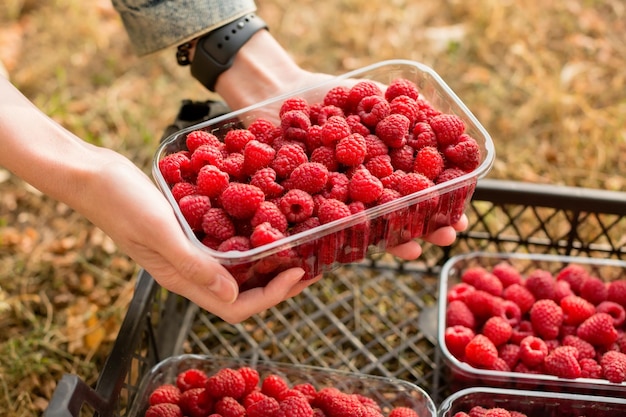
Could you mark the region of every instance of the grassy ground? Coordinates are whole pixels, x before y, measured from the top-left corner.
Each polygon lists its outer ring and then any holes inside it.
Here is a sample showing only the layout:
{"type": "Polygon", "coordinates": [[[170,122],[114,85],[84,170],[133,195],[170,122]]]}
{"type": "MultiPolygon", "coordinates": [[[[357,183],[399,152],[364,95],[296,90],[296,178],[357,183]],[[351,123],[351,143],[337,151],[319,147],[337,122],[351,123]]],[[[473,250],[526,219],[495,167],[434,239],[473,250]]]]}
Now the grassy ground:
{"type": "MultiPolygon", "coordinates": [[[[434,68],[470,108],[495,139],[498,159],[489,177],[626,191],[626,7],[622,0],[510,1],[369,0],[317,1],[259,0],[260,14],[269,22],[272,32],[304,68],[337,74],[385,59],[402,58],[418,60],[434,68]]],[[[0,409],[8,416],[39,416],[64,372],[76,373],[92,384],[111,346],[131,295],[136,268],[107,237],[62,204],[52,201],[0,169],[0,409]]],[[[56,0],[48,3],[31,0],[6,0],[0,11],[0,57],[14,83],[46,113],[86,140],[120,151],[147,171],[161,132],[174,117],[183,98],[203,99],[207,96],[188,75],[188,70],[177,66],[170,51],[141,59],[134,56],[119,20],[108,1],[56,0]]]]}

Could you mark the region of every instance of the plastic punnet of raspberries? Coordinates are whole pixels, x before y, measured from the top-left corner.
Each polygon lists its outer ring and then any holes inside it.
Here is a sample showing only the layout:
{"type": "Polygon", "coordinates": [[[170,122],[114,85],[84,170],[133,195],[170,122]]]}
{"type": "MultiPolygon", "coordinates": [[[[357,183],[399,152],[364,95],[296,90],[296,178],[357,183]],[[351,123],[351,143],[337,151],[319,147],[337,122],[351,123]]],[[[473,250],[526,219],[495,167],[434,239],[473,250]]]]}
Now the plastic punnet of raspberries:
{"type": "MultiPolygon", "coordinates": [[[[353,248],[352,256],[345,257],[330,253],[330,259],[340,258],[347,262],[357,261],[366,255],[371,242],[397,244],[459,220],[474,187],[470,185],[442,192],[424,193],[424,189],[451,182],[475,170],[482,158],[480,146],[465,130],[465,122],[459,116],[442,112],[432,107],[422,95],[414,82],[404,78],[396,78],[384,90],[377,82],[362,80],[349,87],[334,87],[318,102],[311,102],[302,97],[294,96],[284,100],[272,123],[267,116],[252,121],[247,128],[237,125],[211,131],[200,129],[187,132],[179,143],[182,149],[170,152],[159,161],[159,170],[183,216],[200,242],[212,250],[243,251],[272,244],[298,233],[308,232],[322,200],[330,198],[339,200],[347,206],[361,204],[366,217],[377,206],[395,199],[421,192],[425,201],[405,204],[419,206],[406,212],[416,219],[410,222],[394,221],[373,229],[362,242],[363,248],[353,248]],[[287,221],[286,225],[277,213],[269,213],[267,203],[280,208],[287,221]],[[269,230],[253,232],[267,220],[280,234],[269,230]],[[294,192],[306,193],[308,197],[297,194],[302,202],[294,201],[294,192]]],[[[303,244],[294,251],[294,263],[285,263],[284,267],[303,266],[309,278],[320,272],[327,256],[316,256],[314,242],[303,244]]],[[[241,284],[257,270],[251,263],[246,269],[248,276],[237,277],[241,284]]],[[[610,290],[612,299],[623,297],[619,287],[610,290]]],[[[240,265],[227,265],[233,275],[243,269],[240,265]]]]}
{"type": "Polygon", "coordinates": [[[626,288],[626,278],[616,278],[606,283],[600,276],[591,275],[586,266],[577,264],[564,265],[552,272],[541,268],[518,270],[511,264],[501,263],[491,267],[473,266],[465,268],[461,273],[459,282],[451,284],[445,298],[446,306],[444,342],[449,352],[459,360],[464,361],[477,368],[549,375],[567,379],[584,378],[602,379],[612,383],[626,383],[626,302],[622,288],[626,288]],[[602,287],[605,291],[591,291],[602,287]],[[499,363],[505,363],[506,367],[500,368],[499,363]]]}

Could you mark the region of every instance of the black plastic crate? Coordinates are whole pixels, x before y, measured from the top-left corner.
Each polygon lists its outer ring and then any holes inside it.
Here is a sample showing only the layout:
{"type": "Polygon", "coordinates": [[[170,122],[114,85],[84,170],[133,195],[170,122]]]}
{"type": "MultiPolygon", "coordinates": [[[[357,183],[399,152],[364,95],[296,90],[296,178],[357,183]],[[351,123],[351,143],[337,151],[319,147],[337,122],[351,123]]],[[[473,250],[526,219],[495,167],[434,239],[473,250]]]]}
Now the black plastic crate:
{"type": "Polygon", "coordinates": [[[144,271],[140,272],[135,293],[116,341],[94,388],[88,387],[77,375],[67,375],[60,381],[46,412],[47,416],[78,416],[84,403],[101,416],[126,415],[135,397],[142,377],[156,364],[165,358],[183,353],[198,353],[221,357],[268,360],[286,363],[298,363],[403,379],[416,384],[426,390],[437,405],[450,394],[441,357],[437,348],[436,315],[438,276],[441,266],[451,255],[472,251],[544,253],[618,259],[626,259],[626,193],[485,179],[479,182],[468,212],[470,226],[451,247],[424,246],[424,253],[417,261],[405,262],[386,255],[373,257],[365,262],[340,268],[296,297],[236,325],[228,324],[184,299],[163,289],[144,271]]]}

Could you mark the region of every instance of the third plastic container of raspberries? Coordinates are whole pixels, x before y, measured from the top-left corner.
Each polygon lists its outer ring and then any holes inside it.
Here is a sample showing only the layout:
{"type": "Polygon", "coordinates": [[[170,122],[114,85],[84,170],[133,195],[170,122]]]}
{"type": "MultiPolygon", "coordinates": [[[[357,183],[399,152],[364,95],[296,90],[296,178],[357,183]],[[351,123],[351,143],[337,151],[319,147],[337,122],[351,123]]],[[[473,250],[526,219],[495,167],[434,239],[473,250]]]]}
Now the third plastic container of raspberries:
{"type": "MultiPolygon", "coordinates": [[[[420,63],[404,60],[392,60],[382,62],[333,78],[327,82],[300,90],[188,127],[166,138],[156,152],[153,164],[153,175],[157,184],[172,205],[182,227],[189,238],[230,271],[243,289],[262,286],[279,273],[289,268],[300,267],[305,270],[304,279],[309,279],[347,263],[358,262],[367,256],[420,237],[458,220],[472,196],[478,179],[486,175],[492,166],[495,154],[491,137],[467,107],[434,70],[420,63]],[[399,192],[391,177],[378,179],[389,161],[381,157],[382,164],[363,162],[357,166],[346,166],[342,163],[354,163],[355,156],[351,153],[348,141],[342,150],[329,155],[340,161],[335,168],[328,166],[336,162],[319,155],[312,157],[311,142],[304,146],[308,160],[324,164],[338,187],[360,169],[362,187],[354,186],[354,197],[366,195],[367,201],[354,204],[342,197],[351,214],[337,219],[332,218],[346,208],[331,208],[325,219],[301,220],[290,221],[286,227],[267,227],[250,238],[260,218],[268,221],[272,216],[265,214],[250,222],[251,213],[242,212],[223,229],[208,224],[211,236],[207,236],[201,226],[201,218],[193,228],[181,210],[179,203],[182,194],[173,194],[173,179],[165,177],[159,164],[171,154],[180,153],[182,159],[189,157],[186,138],[193,131],[205,131],[223,140],[229,131],[246,129],[261,118],[274,125],[273,150],[278,153],[278,143],[297,142],[297,134],[285,138],[285,128],[300,128],[300,117],[291,117],[292,126],[282,126],[278,111],[283,103],[297,101],[304,100],[313,111],[319,111],[328,92],[341,86],[352,87],[365,81],[375,82],[384,94],[386,87],[397,80],[406,80],[417,86],[419,112],[412,116],[406,137],[394,138],[395,130],[407,132],[407,126],[393,124],[397,117],[387,121],[384,128],[378,129],[372,124],[351,125],[351,132],[360,132],[361,136],[381,136],[388,142],[386,148],[397,174],[407,173],[413,166],[419,145],[417,135],[424,130],[413,130],[417,122],[427,123],[436,114],[452,115],[458,121],[449,125],[453,130],[460,119],[464,128],[462,141],[468,140],[474,143],[461,144],[456,149],[447,151],[442,133],[438,151],[425,158],[432,162],[440,154],[448,157],[445,168],[457,162],[463,169],[457,169],[447,180],[435,181],[424,190],[414,183],[407,185],[399,192]],[[370,202],[371,195],[378,196],[380,185],[396,189],[385,193],[385,197],[370,202]],[[223,246],[215,234],[232,240],[223,246]],[[415,186],[415,192],[406,192],[415,186]]],[[[237,204],[235,190],[225,201],[214,194],[206,205],[212,207],[212,218],[224,219],[223,203],[237,204]]],[[[323,199],[336,196],[330,193],[330,179],[322,191],[311,192],[315,209],[311,217],[315,217],[323,199]]],[[[275,183],[285,190],[300,187],[306,180],[287,181],[279,176],[275,183]]],[[[374,108],[377,99],[364,104],[370,118],[380,115],[374,108]]],[[[274,194],[263,198],[279,208],[282,195],[274,194]]],[[[326,142],[319,144],[329,150],[338,144],[329,142],[333,135],[327,133],[326,142]]],[[[395,112],[412,112],[400,101],[394,105],[395,112]]],[[[229,182],[250,182],[251,172],[246,178],[230,176],[229,182]]],[[[181,181],[193,184],[197,171],[181,181]]],[[[189,193],[194,187],[184,184],[181,193],[189,193]]],[[[445,129],[449,122],[440,120],[438,130],[445,129]]],[[[257,150],[267,153],[267,147],[257,144],[257,150]]],[[[326,118],[338,115],[327,108],[326,118]]],[[[257,137],[259,142],[268,142],[268,137],[257,137]]],[[[313,128],[311,134],[319,134],[320,128],[313,128]]],[[[382,147],[373,152],[380,156],[382,147]]],[[[389,111],[383,103],[383,113],[389,111]]],[[[312,119],[311,124],[323,123],[312,119]]],[[[400,89],[398,94],[410,92],[400,89]]]]}

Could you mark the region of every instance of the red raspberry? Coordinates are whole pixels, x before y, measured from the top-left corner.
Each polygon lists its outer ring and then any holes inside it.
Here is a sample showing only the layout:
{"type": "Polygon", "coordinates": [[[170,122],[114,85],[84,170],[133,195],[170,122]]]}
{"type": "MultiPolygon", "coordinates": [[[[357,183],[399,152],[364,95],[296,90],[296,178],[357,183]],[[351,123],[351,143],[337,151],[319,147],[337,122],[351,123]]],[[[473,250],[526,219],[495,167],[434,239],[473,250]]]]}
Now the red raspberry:
{"type": "Polygon", "coordinates": [[[325,199],[320,205],[318,209],[318,217],[321,224],[329,223],[333,221],[350,216],[352,214],[348,206],[344,203],[338,200],[332,199],[325,199]]]}
{"type": "Polygon", "coordinates": [[[577,264],[569,264],[560,270],[556,275],[555,280],[563,280],[569,283],[572,290],[577,294],[579,294],[582,283],[586,280],[589,275],[587,271],[584,266],[577,264]]]}
{"type": "Polygon", "coordinates": [[[185,151],[182,151],[167,155],[162,159],[158,163],[160,173],[167,184],[171,185],[182,181],[186,178],[191,170],[191,163],[189,153],[185,151]]]}
{"type": "Polygon", "coordinates": [[[480,368],[483,368],[492,366],[498,357],[498,352],[496,346],[485,335],[478,334],[466,345],[465,352],[465,358],[470,365],[480,368]]]}
{"type": "Polygon", "coordinates": [[[461,276],[461,280],[477,289],[486,291],[495,296],[501,296],[503,288],[502,284],[497,277],[482,267],[471,267],[464,270],[461,276]]]}
{"type": "Polygon", "coordinates": [[[310,217],[302,222],[296,223],[290,230],[290,235],[292,235],[306,231],[312,229],[321,225],[318,217],[310,217]]]}
{"type": "Polygon", "coordinates": [[[441,148],[446,148],[457,143],[461,134],[465,131],[465,123],[460,117],[453,114],[446,114],[444,113],[431,118],[429,122],[437,138],[438,143],[441,148]]]}
{"type": "Polygon", "coordinates": [[[349,167],[358,166],[364,162],[366,154],[366,145],[365,138],[361,135],[357,133],[353,133],[343,138],[336,143],[335,150],[335,155],[339,163],[349,167]]]}
{"type": "Polygon", "coordinates": [[[470,172],[477,168],[480,164],[481,154],[480,147],[475,139],[463,133],[459,138],[458,142],[445,148],[444,149],[443,153],[448,163],[461,169],[466,172],[470,172]]]}
{"type": "Polygon", "coordinates": [[[242,236],[234,236],[221,243],[218,248],[219,252],[238,251],[246,251],[250,249],[251,245],[248,237],[242,236]]]}
{"type": "Polygon", "coordinates": [[[400,170],[406,172],[413,172],[414,167],[415,151],[410,145],[405,145],[399,148],[394,148],[389,151],[389,154],[391,158],[392,164],[396,170],[400,170]]]}
{"type": "Polygon", "coordinates": [[[507,409],[496,407],[492,408],[491,408],[486,412],[485,417],[511,417],[511,414],[507,409]]]}
{"type": "Polygon", "coordinates": [[[438,143],[434,132],[429,124],[425,122],[418,122],[412,127],[411,134],[407,141],[408,145],[417,150],[427,146],[438,147],[438,143]]]}
{"type": "Polygon", "coordinates": [[[175,404],[179,404],[180,399],[181,395],[181,391],[176,385],[170,384],[165,384],[158,387],[150,394],[148,402],[150,406],[151,405],[166,403],[175,404]]]}
{"type": "Polygon", "coordinates": [[[214,402],[208,392],[205,388],[192,388],[185,391],[181,394],[180,407],[185,416],[192,417],[203,417],[209,414],[213,408],[214,402]]]}
{"type": "Polygon", "coordinates": [[[563,337],[561,343],[565,346],[570,346],[574,347],[578,350],[579,354],[579,359],[586,358],[595,358],[596,354],[596,350],[594,346],[582,339],[577,336],[572,334],[573,335],[567,335],[563,337]]]}
{"type": "Polygon", "coordinates": [[[292,388],[294,390],[301,392],[310,403],[313,401],[317,394],[317,390],[314,385],[310,383],[306,383],[302,382],[304,383],[295,384],[292,388]]]}
{"type": "Polygon", "coordinates": [[[499,313],[498,311],[499,316],[505,319],[511,326],[515,326],[519,324],[522,319],[522,313],[520,307],[514,302],[509,300],[505,300],[500,298],[501,302],[500,303],[501,305],[499,313]]]}
{"type": "Polygon", "coordinates": [[[255,227],[264,222],[269,222],[271,226],[282,233],[286,233],[288,226],[288,221],[285,215],[275,203],[268,201],[263,201],[255,213],[250,222],[253,227],[255,227]]]}
{"type": "Polygon", "coordinates": [[[322,192],[322,195],[326,198],[333,198],[345,202],[348,200],[348,189],[349,181],[348,177],[344,174],[339,172],[329,172],[329,176],[327,184],[325,188],[322,192]]]}
{"type": "Polygon", "coordinates": [[[213,165],[204,165],[199,171],[197,176],[196,183],[198,193],[213,198],[217,197],[226,187],[229,183],[229,175],[213,165]]]}
{"type": "Polygon", "coordinates": [[[278,206],[280,210],[285,216],[288,222],[295,223],[301,223],[312,216],[314,209],[314,202],[312,196],[304,190],[298,189],[288,190],[280,199],[278,203],[278,206]]]}
{"type": "Polygon", "coordinates": [[[204,145],[209,145],[215,147],[220,148],[225,145],[214,135],[206,131],[200,130],[195,130],[189,133],[188,133],[185,140],[187,149],[191,152],[194,152],[199,146],[204,145]]]}
{"type": "Polygon", "coordinates": [[[605,313],[596,313],[579,325],[576,335],[582,339],[590,343],[595,346],[609,346],[617,340],[618,336],[617,331],[613,325],[613,317],[605,313]]]}
{"type": "Polygon", "coordinates": [[[388,176],[381,179],[381,182],[385,188],[392,189],[399,192],[398,190],[401,179],[406,175],[408,175],[404,171],[396,169],[392,174],[388,176]]]}
{"type": "Polygon", "coordinates": [[[603,378],[603,373],[601,365],[594,359],[590,358],[583,358],[578,361],[581,367],[581,378],[590,378],[599,379],[603,378]]]}
{"type": "Polygon", "coordinates": [[[545,372],[558,377],[572,379],[580,377],[582,372],[578,359],[578,352],[575,347],[567,346],[561,346],[556,348],[547,355],[544,361],[544,366],[545,372]]]}
{"type": "Polygon", "coordinates": [[[512,343],[508,343],[498,348],[498,353],[499,357],[503,359],[506,363],[509,369],[513,369],[518,363],[520,359],[520,346],[512,343]]]}
{"type": "Polygon", "coordinates": [[[482,333],[490,339],[494,344],[497,347],[508,342],[512,334],[512,327],[510,323],[504,318],[499,316],[493,316],[486,321],[482,329],[482,333]]]}
{"type": "Polygon", "coordinates": [[[301,97],[291,97],[284,100],[279,110],[279,116],[282,117],[286,112],[298,110],[308,115],[310,110],[310,107],[308,102],[305,98],[301,97]]]}
{"type": "Polygon", "coordinates": [[[541,299],[535,303],[529,312],[530,316],[530,320],[533,326],[534,331],[540,336],[548,340],[558,338],[559,330],[563,321],[563,312],[560,306],[555,301],[548,299],[541,299]]]}
{"type": "Polygon", "coordinates": [[[564,324],[577,326],[578,325],[590,317],[595,313],[595,306],[588,301],[576,295],[569,295],[560,300],[560,304],[564,313],[564,324]]]}
{"type": "Polygon", "coordinates": [[[246,391],[246,383],[241,373],[234,369],[228,368],[221,368],[214,374],[208,378],[206,385],[207,392],[214,398],[229,397],[237,399],[242,397],[246,391]]]}
{"type": "MultiPolygon", "coordinates": [[[[386,188],[384,188],[383,191],[378,199],[376,203],[376,205],[381,205],[397,199],[402,197],[402,195],[397,191],[392,189],[386,188]]],[[[392,214],[398,214],[396,213],[389,213],[392,214]]],[[[393,217],[395,216],[390,216],[393,217]]]]}
{"type": "Polygon", "coordinates": [[[220,200],[223,208],[228,214],[237,219],[248,219],[252,217],[260,205],[265,199],[265,195],[261,189],[253,185],[241,183],[230,183],[220,196],[220,200]]]}
{"type": "Polygon", "coordinates": [[[537,300],[546,299],[554,300],[555,296],[555,281],[553,276],[549,271],[541,269],[534,269],[527,277],[525,283],[526,287],[531,291],[537,300]]]}
{"type": "Polygon", "coordinates": [[[417,122],[430,122],[431,119],[437,116],[442,114],[442,112],[434,108],[428,101],[421,97],[418,97],[417,102],[420,110],[419,112],[417,122]]]}
{"type": "Polygon", "coordinates": [[[343,109],[345,108],[348,95],[349,95],[350,88],[346,86],[340,85],[332,88],[326,93],[322,101],[324,105],[333,105],[343,109]]]}
{"type": "Polygon", "coordinates": [[[312,195],[321,192],[325,187],[328,181],[329,171],[323,164],[314,162],[307,162],[295,168],[288,179],[283,185],[288,189],[299,189],[307,192],[312,195]]]}
{"type": "Polygon", "coordinates": [[[613,325],[617,328],[623,325],[626,319],[626,312],[624,308],[619,304],[615,302],[609,301],[604,301],[596,306],[596,312],[601,313],[606,313],[610,315],[613,319],[613,325]]]}
{"type": "Polygon", "coordinates": [[[246,417],[246,412],[245,407],[241,404],[234,398],[226,396],[217,400],[215,404],[214,409],[215,413],[224,417],[246,417]]]}
{"type": "Polygon", "coordinates": [[[369,127],[375,127],[379,122],[390,114],[390,104],[384,97],[376,95],[370,95],[372,96],[367,96],[362,99],[357,106],[356,111],[362,123],[369,127]]]}
{"type": "Polygon", "coordinates": [[[467,413],[462,411],[458,411],[451,417],[469,417],[471,416],[467,413]]]}
{"type": "Polygon", "coordinates": [[[248,126],[248,130],[254,135],[255,139],[261,142],[266,143],[271,145],[274,139],[276,126],[270,121],[266,119],[262,118],[257,118],[248,126]]]}
{"type": "Polygon", "coordinates": [[[520,341],[519,358],[524,364],[530,368],[534,368],[542,364],[545,358],[548,354],[548,347],[544,340],[535,336],[526,336],[520,341]]]}
{"type": "Polygon", "coordinates": [[[518,305],[522,314],[529,312],[536,300],[533,294],[527,288],[520,284],[514,284],[509,286],[503,290],[502,295],[504,299],[512,301],[518,305]]]}
{"type": "Polygon", "coordinates": [[[367,134],[369,135],[364,135],[366,143],[366,161],[377,156],[388,155],[389,153],[389,149],[387,145],[377,136],[372,134],[367,134]]]}
{"type": "Polygon", "coordinates": [[[306,398],[302,395],[303,396],[291,396],[280,401],[279,408],[278,412],[276,413],[276,417],[313,417],[314,413],[313,409],[306,398]]]}
{"type": "Polygon", "coordinates": [[[456,300],[465,301],[468,294],[469,294],[477,289],[473,286],[463,282],[455,284],[447,291],[447,301],[450,302],[456,300]]]}
{"type": "Polygon", "coordinates": [[[350,127],[351,133],[356,133],[360,134],[365,137],[371,134],[370,129],[362,123],[359,115],[349,115],[345,118],[348,125],[350,127]]]}
{"type": "Polygon", "coordinates": [[[469,413],[469,417],[486,417],[486,412],[487,414],[488,409],[481,406],[474,406],[470,409],[469,413]]]}
{"type": "Polygon", "coordinates": [[[322,146],[315,149],[311,154],[310,158],[310,162],[319,163],[325,166],[329,172],[338,171],[339,165],[336,159],[334,147],[326,146],[322,146]]]}
{"type": "Polygon", "coordinates": [[[375,176],[380,179],[388,176],[393,174],[394,168],[391,162],[391,157],[388,155],[380,155],[371,158],[365,162],[365,167],[375,176]]]}
{"type": "Polygon", "coordinates": [[[246,412],[248,417],[271,417],[275,416],[278,411],[280,407],[278,400],[272,397],[263,394],[259,394],[263,396],[261,399],[251,404],[246,407],[246,412]]]}
{"type": "Polygon", "coordinates": [[[246,396],[253,391],[257,389],[260,381],[260,377],[259,373],[256,369],[247,366],[243,366],[236,370],[240,373],[244,380],[245,385],[244,396],[246,396]]]}
{"type": "Polygon", "coordinates": [[[224,142],[226,149],[229,153],[236,152],[242,152],[248,142],[256,139],[253,133],[246,129],[232,129],[227,132],[224,137],[224,142]]]}
{"type": "Polygon", "coordinates": [[[230,176],[231,180],[240,181],[244,179],[244,158],[243,154],[239,153],[231,153],[224,159],[220,168],[230,176]]]}
{"type": "MultiPolygon", "coordinates": [[[[398,191],[403,195],[408,195],[419,192],[425,190],[434,186],[434,182],[423,175],[418,173],[409,173],[402,177],[398,185],[398,191]]],[[[438,194],[432,194],[428,197],[430,197],[432,206],[436,206],[438,194]]]]}
{"type": "Polygon", "coordinates": [[[444,158],[436,147],[424,147],[417,151],[415,155],[413,171],[422,174],[433,181],[444,171],[444,158]]]}
{"type": "Polygon", "coordinates": [[[483,320],[497,314],[502,308],[501,299],[483,290],[475,290],[475,291],[467,295],[466,300],[467,305],[478,320],[483,320]]]}
{"type": "Polygon", "coordinates": [[[410,97],[405,95],[401,95],[393,99],[389,104],[391,114],[402,114],[408,118],[411,126],[416,122],[419,112],[419,107],[414,99],[410,97]]]}
{"type": "Polygon", "coordinates": [[[330,117],[334,116],[345,117],[342,109],[338,107],[333,105],[323,106],[319,109],[318,115],[317,113],[315,122],[320,126],[324,125],[330,117]]]}
{"type": "Polygon", "coordinates": [[[391,102],[394,99],[399,96],[407,96],[416,101],[419,96],[419,91],[417,85],[412,81],[408,79],[404,78],[395,78],[390,82],[385,91],[384,95],[387,100],[391,102]]]}
{"type": "Polygon", "coordinates": [[[310,154],[316,149],[323,146],[321,135],[322,127],[318,125],[313,125],[307,130],[307,134],[305,142],[306,151],[310,154]]]}
{"type": "Polygon", "coordinates": [[[258,247],[275,242],[285,237],[285,235],[279,230],[275,228],[268,222],[264,222],[257,225],[254,229],[250,237],[250,242],[253,247],[258,247]]]}
{"type": "Polygon", "coordinates": [[[277,399],[281,398],[283,392],[289,389],[288,384],[285,379],[277,374],[268,374],[263,380],[261,384],[261,392],[269,396],[277,399]]]}
{"type": "Polygon", "coordinates": [[[244,172],[249,175],[254,174],[257,170],[268,167],[272,164],[277,151],[270,145],[260,142],[255,139],[248,142],[243,149],[244,161],[244,172]]]}
{"type": "Polygon", "coordinates": [[[626,307],[626,280],[619,280],[613,281],[608,284],[607,295],[607,300],[615,302],[625,307],[626,307]]]}
{"type": "Polygon", "coordinates": [[[376,125],[375,130],[376,134],[385,144],[391,148],[399,148],[406,145],[410,125],[410,121],[406,116],[399,114],[391,114],[383,119],[376,125]]]}
{"type": "Polygon", "coordinates": [[[329,396],[320,408],[327,416],[340,417],[350,417],[363,415],[365,407],[356,396],[343,393],[341,393],[331,396],[329,396]]]}
{"type": "Polygon", "coordinates": [[[530,336],[534,336],[536,335],[533,329],[532,324],[529,320],[523,320],[516,326],[514,326],[513,331],[511,338],[511,342],[519,344],[525,337],[530,336]]]}
{"type": "Polygon", "coordinates": [[[231,218],[222,208],[214,208],[212,207],[207,210],[203,216],[201,228],[208,236],[213,237],[222,241],[229,239],[235,235],[236,230],[231,218]]]}
{"type": "Polygon", "coordinates": [[[194,194],[186,196],[180,199],[178,203],[183,216],[188,223],[192,230],[197,231],[201,230],[202,219],[207,210],[211,207],[211,202],[208,196],[194,194]]]}
{"type": "Polygon", "coordinates": [[[501,261],[493,267],[491,271],[501,282],[504,288],[508,287],[513,284],[521,284],[523,280],[522,274],[511,264],[505,261],[501,261]]]}
{"type": "Polygon", "coordinates": [[[188,182],[183,181],[181,182],[175,183],[171,189],[171,193],[177,203],[182,197],[189,195],[197,194],[197,189],[196,185],[188,182]]]}
{"type": "Polygon", "coordinates": [[[200,145],[190,156],[190,162],[191,170],[196,174],[204,165],[213,165],[221,169],[222,169],[224,161],[224,155],[221,149],[210,145],[200,145]]]}
{"type": "Polygon", "coordinates": [[[565,281],[561,280],[556,280],[555,283],[555,291],[554,300],[557,302],[570,295],[574,295],[573,291],[572,291],[569,283],[565,281]]]}
{"type": "Polygon", "coordinates": [[[608,287],[600,278],[596,277],[590,276],[581,284],[579,295],[593,304],[596,305],[600,304],[603,301],[607,300],[608,296],[608,287]]]}
{"type": "Polygon", "coordinates": [[[266,167],[258,170],[254,173],[250,179],[250,184],[259,188],[264,194],[266,198],[273,198],[278,197],[282,195],[284,191],[284,187],[276,182],[277,175],[274,169],[270,167],[266,167]]]}
{"type": "Polygon", "coordinates": [[[355,111],[358,105],[364,97],[375,95],[384,97],[383,93],[379,86],[374,81],[368,80],[363,80],[358,82],[350,88],[347,98],[346,97],[345,109],[347,112],[351,112],[355,111]]]}
{"type": "Polygon", "coordinates": [[[327,121],[322,127],[321,132],[321,141],[324,146],[330,146],[334,148],[335,144],[340,140],[348,136],[352,133],[351,129],[347,122],[345,118],[340,116],[331,116],[327,121]]]}
{"type": "Polygon", "coordinates": [[[285,112],[281,117],[281,122],[280,126],[283,136],[286,140],[302,142],[306,141],[307,132],[311,124],[308,114],[298,110],[293,110],[285,112]]]}
{"type": "Polygon", "coordinates": [[[271,164],[278,177],[287,179],[296,167],[308,161],[308,157],[304,149],[298,145],[289,143],[282,146],[277,152],[274,159],[271,164]]]}
{"type": "Polygon", "coordinates": [[[406,407],[402,407],[398,406],[398,407],[393,408],[389,413],[388,417],[419,417],[419,414],[414,410],[410,408],[406,407]]]}
{"type": "Polygon", "coordinates": [[[268,397],[267,395],[262,393],[259,386],[260,380],[259,381],[252,391],[245,395],[241,402],[246,408],[250,407],[251,405],[268,397]]]}
{"type": "Polygon", "coordinates": [[[609,382],[616,383],[621,383],[626,381],[626,354],[615,351],[609,351],[602,355],[600,360],[600,364],[602,368],[603,375],[609,382]]]}
{"type": "Polygon", "coordinates": [[[454,300],[449,303],[446,308],[446,326],[455,326],[460,325],[472,329],[476,329],[476,319],[472,311],[465,302],[458,300],[454,300]]]}
{"type": "Polygon", "coordinates": [[[445,345],[452,355],[461,360],[463,359],[465,351],[465,347],[469,342],[475,336],[475,332],[471,328],[461,325],[447,326],[444,332],[445,345]]]}
{"type": "Polygon", "coordinates": [[[360,201],[366,204],[374,203],[380,196],[384,188],[381,181],[373,175],[365,168],[359,168],[352,176],[349,181],[348,187],[349,197],[355,201],[360,201]]]}
{"type": "Polygon", "coordinates": [[[179,406],[174,404],[162,403],[164,404],[160,404],[152,405],[147,409],[145,413],[145,417],[183,417],[183,414],[179,406]]]}

